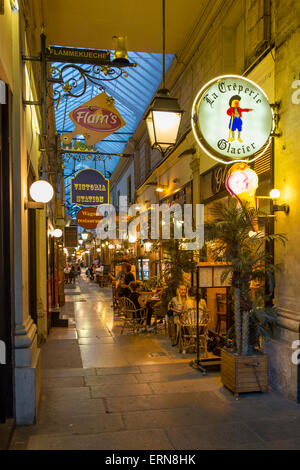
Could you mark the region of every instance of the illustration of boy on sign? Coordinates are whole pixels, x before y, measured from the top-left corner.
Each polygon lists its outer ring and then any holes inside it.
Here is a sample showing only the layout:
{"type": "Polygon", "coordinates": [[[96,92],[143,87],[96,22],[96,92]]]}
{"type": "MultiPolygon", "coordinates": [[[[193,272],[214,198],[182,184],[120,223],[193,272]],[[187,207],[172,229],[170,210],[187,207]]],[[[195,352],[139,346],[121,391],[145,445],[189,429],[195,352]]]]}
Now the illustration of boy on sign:
{"type": "Polygon", "coordinates": [[[241,98],[239,95],[235,95],[230,98],[229,103],[230,108],[227,110],[227,114],[231,117],[229,124],[229,133],[228,142],[231,142],[235,140],[235,131],[238,130],[238,141],[242,143],[241,134],[243,122],[242,119],[242,112],[248,112],[253,111],[253,109],[245,108],[240,108],[240,102],[241,98]]]}

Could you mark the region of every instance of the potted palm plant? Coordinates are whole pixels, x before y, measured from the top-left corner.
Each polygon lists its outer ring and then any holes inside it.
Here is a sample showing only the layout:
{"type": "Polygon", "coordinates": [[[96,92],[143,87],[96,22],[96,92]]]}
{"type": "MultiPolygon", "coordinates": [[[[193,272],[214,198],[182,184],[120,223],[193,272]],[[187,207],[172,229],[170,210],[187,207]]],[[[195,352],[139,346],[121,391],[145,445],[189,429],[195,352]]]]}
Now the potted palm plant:
{"type": "Polygon", "coordinates": [[[231,279],[234,320],[233,326],[228,335],[227,347],[223,348],[221,354],[221,375],[223,384],[237,396],[240,392],[266,391],[268,386],[268,358],[262,351],[263,341],[272,336],[277,324],[277,317],[276,308],[269,304],[274,284],[275,267],[272,257],[265,248],[267,243],[277,241],[286,242],[286,237],[282,234],[265,235],[262,231],[257,231],[253,229],[257,224],[260,214],[252,208],[240,204],[235,200],[230,200],[228,207],[221,203],[216,203],[211,211],[213,220],[206,225],[206,234],[207,240],[211,241],[211,253],[216,260],[221,258],[230,264],[223,273],[222,282],[230,275],[231,279]],[[256,285],[255,295],[253,295],[252,285],[256,285]]]}

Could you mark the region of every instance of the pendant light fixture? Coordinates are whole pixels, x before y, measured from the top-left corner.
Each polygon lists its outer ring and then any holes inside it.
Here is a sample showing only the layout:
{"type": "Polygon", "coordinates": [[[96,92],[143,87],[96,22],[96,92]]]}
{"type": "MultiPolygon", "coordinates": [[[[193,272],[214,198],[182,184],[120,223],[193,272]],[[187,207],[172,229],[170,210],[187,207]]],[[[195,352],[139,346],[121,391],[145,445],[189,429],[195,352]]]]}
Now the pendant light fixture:
{"type": "Polygon", "coordinates": [[[169,97],[169,91],[166,87],[165,80],[165,0],[162,0],[163,34],[163,56],[162,87],[153,99],[147,112],[144,118],[146,122],[151,145],[152,148],[157,148],[163,156],[169,149],[175,145],[181,120],[183,112],[180,107],[177,99],[169,97]]]}

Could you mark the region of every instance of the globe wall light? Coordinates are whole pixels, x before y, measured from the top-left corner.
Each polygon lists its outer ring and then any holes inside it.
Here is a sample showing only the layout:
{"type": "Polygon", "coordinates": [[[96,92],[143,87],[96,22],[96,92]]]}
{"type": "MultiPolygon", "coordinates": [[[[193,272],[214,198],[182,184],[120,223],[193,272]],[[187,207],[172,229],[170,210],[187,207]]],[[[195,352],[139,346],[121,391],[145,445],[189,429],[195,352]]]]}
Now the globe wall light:
{"type": "Polygon", "coordinates": [[[277,189],[272,189],[269,194],[270,198],[273,199],[278,199],[280,196],[280,191],[277,189]]]}
{"type": "Polygon", "coordinates": [[[277,204],[277,199],[279,199],[281,194],[279,190],[274,188],[270,191],[269,196],[257,196],[257,199],[272,199],[273,203],[273,212],[284,212],[287,214],[288,214],[290,209],[289,205],[285,203],[281,204],[282,205],[277,204]]]}
{"type": "Polygon", "coordinates": [[[29,201],[25,200],[25,209],[43,209],[45,204],[49,202],[53,198],[54,192],[52,185],[48,182],[43,180],[38,180],[33,183],[30,187],[29,192],[31,197],[34,201],[29,201]]]}
{"type": "Polygon", "coordinates": [[[162,6],[163,32],[162,36],[163,48],[163,62],[162,83],[162,87],[152,101],[149,108],[146,113],[144,119],[146,123],[149,136],[150,142],[152,148],[157,148],[161,153],[163,157],[168,150],[175,145],[181,120],[183,112],[180,107],[177,99],[169,97],[169,91],[166,87],[165,80],[165,0],[162,0],[162,6]]]}
{"type": "Polygon", "coordinates": [[[108,247],[110,250],[114,248],[114,245],[113,244],[109,244],[108,247]]]}
{"type": "Polygon", "coordinates": [[[63,233],[61,229],[55,229],[52,234],[55,238],[59,238],[61,237],[63,233]]]}

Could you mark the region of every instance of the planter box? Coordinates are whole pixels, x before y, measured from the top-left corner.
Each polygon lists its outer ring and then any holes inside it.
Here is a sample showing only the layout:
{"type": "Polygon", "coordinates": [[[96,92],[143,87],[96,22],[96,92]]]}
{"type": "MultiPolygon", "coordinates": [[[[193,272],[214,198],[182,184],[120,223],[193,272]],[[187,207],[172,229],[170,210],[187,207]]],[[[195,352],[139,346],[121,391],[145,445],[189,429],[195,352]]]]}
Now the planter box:
{"type": "Polygon", "coordinates": [[[267,391],[268,387],[268,356],[264,354],[259,354],[255,356],[240,356],[224,348],[221,352],[221,378],[225,387],[232,391],[235,395],[237,397],[239,393],[262,391],[263,392],[267,391]]]}

